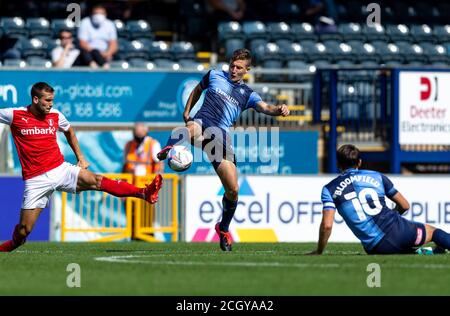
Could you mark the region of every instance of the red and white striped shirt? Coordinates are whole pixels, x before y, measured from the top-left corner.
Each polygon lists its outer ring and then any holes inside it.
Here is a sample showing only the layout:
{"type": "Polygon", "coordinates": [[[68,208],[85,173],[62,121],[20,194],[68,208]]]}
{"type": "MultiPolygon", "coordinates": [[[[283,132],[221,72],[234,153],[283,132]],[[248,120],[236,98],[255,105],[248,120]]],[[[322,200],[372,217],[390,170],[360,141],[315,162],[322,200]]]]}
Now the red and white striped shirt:
{"type": "Polygon", "coordinates": [[[0,109],[0,123],[2,123],[10,125],[12,134],[22,168],[22,175],[24,180],[26,180],[42,174],[59,166],[65,161],[57,143],[57,131],[66,131],[70,128],[70,124],[63,114],[55,109],[51,109],[50,113],[43,118],[38,118],[30,112],[30,106],[26,107],[0,109]]]}

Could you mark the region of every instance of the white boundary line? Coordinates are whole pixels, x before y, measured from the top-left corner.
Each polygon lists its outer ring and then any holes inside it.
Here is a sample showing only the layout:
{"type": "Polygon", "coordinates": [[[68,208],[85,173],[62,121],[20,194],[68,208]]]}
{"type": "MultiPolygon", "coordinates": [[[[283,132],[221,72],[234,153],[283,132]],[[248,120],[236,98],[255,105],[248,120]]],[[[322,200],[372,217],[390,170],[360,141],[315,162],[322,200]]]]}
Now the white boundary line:
{"type": "MultiPolygon", "coordinates": [[[[228,261],[216,262],[184,261],[162,260],[142,260],[142,258],[150,258],[165,257],[169,254],[156,254],[152,255],[126,255],[118,256],[96,257],[94,259],[95,261],[115,263],[143,264],[158,265],[187,266],[216,266],[251,267],[287,268],[323,268],[327,269],[334,268],[344,268],[365,266],[365,262],[358,264],[350,264],[346,263],[342,264],[338,263],[294,263],[272,262],[250,262],[228,261]]],[[[385,268],[397,268],[420,269],[450,269],[450,265],[440,264],[390,264],[379,264],[385,268]]]]}

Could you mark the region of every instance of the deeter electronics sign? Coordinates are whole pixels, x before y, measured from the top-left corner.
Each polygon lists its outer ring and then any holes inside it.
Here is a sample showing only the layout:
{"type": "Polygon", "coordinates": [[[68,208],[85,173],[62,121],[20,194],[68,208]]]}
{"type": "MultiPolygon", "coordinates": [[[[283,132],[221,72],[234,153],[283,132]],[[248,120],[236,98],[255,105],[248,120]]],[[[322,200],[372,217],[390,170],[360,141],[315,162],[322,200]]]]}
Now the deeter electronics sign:
{"type": "Polygon", "coordinates": [[[420,72],[400,71],[399,76],[399,141],[401,145],[450,145],[450,73],[444,72],[420,72]]]}

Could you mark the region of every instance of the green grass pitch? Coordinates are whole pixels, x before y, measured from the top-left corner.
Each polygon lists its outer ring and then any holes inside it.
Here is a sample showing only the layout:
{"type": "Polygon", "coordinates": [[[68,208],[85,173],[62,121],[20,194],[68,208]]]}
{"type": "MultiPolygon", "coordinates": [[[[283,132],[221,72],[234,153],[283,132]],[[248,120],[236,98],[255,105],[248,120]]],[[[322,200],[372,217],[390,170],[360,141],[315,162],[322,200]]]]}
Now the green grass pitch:
{"type": "Polygon", "coordinates": [[[314,248],[316,244],[282,243],[235,243],[233,253],[222,253],[217,244],[197,243],[157,243],[133,242],[111,243],[46,243],[30,242],[12,253],[0,253],[0,295],[184,295],[221,296],[260,295],[264,296],[343,295],[450,295],[450,254],[429,256],[410,255],[388,256],[367,256],[359,244],[338,243],[330,244],[324,256],[309,256],[303,255],[314,248]],[[68,288],[66,281],[72,271],[67,271],[68,263],[77,263],[81,270],[80,276],[81,288],[68,288]],[[369,263],[377,263],[380,267],[380,287],[368,287],[367,280],[373,270],[366,271],[369,263]]]}

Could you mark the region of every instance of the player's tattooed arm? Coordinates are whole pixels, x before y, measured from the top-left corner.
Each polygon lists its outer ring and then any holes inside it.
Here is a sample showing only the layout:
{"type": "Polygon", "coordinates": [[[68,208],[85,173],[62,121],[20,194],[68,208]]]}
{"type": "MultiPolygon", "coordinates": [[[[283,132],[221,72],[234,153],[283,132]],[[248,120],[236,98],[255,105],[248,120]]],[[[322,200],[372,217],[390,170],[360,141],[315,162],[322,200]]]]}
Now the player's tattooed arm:
{"type": "Polygon", "coordinates": [[[81,151],[78,140],[74,131],[72,127],[70,127],[64,134],[66,138],[78,161],[77,166],[82,167],[80,168],[86,169],[89,167],[89,163],[85,160],[84,156],[81,151]]]}
{"type": "Polygon", "coordinates": [[[256,110],[267,115],[276,116],[288,116],[290,113],[288,106],[284,104],[280,105],[270,105],[264,102],[265,101],[261,101],[257,103],[256,104],[256,110]]]}

